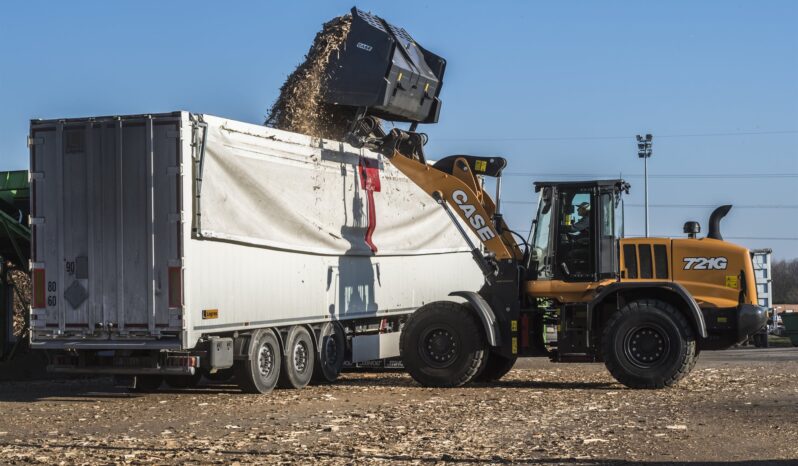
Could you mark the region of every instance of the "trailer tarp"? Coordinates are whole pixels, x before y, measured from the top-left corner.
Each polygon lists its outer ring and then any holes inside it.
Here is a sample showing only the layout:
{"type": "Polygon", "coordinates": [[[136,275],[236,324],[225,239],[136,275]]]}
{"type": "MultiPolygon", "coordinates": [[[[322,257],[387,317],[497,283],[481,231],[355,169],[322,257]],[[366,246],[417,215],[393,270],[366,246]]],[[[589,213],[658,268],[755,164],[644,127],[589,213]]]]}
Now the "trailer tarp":
{"type": "Polygon", "coordinates": [[[373,255],[366,238],[371,220],[373,230],[371,241],[377,250],[375,255],[412,255],[467,251],[466,245],[440,206],[383,158],[372,152],[358,150],[341,143],[205,115],[194,115],[207,124],[201,178],[198,188],[199,216],[194,219],[200,236],[286,250],[325,255],[373,255]],[[368,173],[379,176],[378,180],[364,180],[368,173]],[[370,205],[374,215],[369,219],[370,205]]]}

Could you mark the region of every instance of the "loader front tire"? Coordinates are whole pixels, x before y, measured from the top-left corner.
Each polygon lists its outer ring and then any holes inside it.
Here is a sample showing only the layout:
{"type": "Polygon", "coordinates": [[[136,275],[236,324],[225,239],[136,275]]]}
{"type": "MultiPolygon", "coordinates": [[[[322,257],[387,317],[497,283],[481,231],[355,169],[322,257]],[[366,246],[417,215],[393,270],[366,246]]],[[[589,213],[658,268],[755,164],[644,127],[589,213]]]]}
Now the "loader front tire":
{"type": "Polygon", "coordinates": [[[630,302],[609,318],[605,325],[602,335],[602,354],[607,368],[616,380],[630,388],[641,389],[654,389],[672,386],[687,375],[694,366],[696,355],[696,341],[692,327],[683,314],[670,304],[654,299],[642,299],[630,302]]]}
{"type": "Polygon", "coordinates": [[[279,378],[282,359],[282,353],[278,339],[271,329],[262,329],[254,332],[250,337],[247,360],[238,360],[234,362],[235,379],[242,390],[247,393],[266,394],[272,391],[276,385],[279,378]]]}
{"type": "Polygon", "coordinates": [[[400,339],[400,355],[405,368],[416,381],[425,387],[455,387],[464,385],[473,379],[482,366],[487,350],[485,339],[473,314],[460,304],[446,301],[440,301],[424,305],[410,316],[402,331],[400,339]]]}

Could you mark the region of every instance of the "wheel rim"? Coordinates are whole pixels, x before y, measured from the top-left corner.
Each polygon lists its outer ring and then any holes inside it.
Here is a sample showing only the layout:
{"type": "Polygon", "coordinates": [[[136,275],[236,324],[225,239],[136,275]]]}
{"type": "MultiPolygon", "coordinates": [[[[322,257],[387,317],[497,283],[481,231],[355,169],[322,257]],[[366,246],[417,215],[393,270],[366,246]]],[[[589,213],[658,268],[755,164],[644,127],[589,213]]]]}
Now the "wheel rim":
{"type": "Polygon", "coordinates": [[[299,373],[304,373],[307,368],[308,362],[308,349],[306,343],[303,341],[299,341],[294,345],[293,357],[293,361],[295,370],[299,373]]]}
{"type": "Polygon", "coordinates": [[[419,341],[419,352],[424,362],[432,367],[441,368],[449,366],[455,361],[457,352],[459,346],[457,337],[454,331],[450,328],[446,326],[441,326],[428,329],[423,333],[419,341]]]}
{"type": "Polygon", "coordinates": [[[258,369],[260,374],[262,378],[266,378],[273,372],[275,363],[274,358],[274,352],[272,346],[268,344],[261,345],[258,355],[258,369]]]}
{"type": "Polygon", "coordinates": [[[635,365],[642,368],[648,368],[656,366],[662,363],[666,360],[670,350],[670,341],[667,334],[663,328],[654,324],[646,324],[646,325],[634,327],[627,332],[624,341],[624,353],[629,360],[635,365]]]}

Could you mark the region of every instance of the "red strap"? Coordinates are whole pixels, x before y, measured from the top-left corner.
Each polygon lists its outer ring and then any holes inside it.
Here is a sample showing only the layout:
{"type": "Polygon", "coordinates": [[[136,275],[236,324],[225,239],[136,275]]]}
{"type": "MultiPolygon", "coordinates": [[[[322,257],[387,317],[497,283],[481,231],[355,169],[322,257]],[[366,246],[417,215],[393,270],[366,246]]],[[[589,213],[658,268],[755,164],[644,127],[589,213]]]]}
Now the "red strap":
{"type": "Polygon", "coordinates": [[[371,238],[376,227],[376,210],[374,200],[374,192],[380,192],[381,188],[379,173],[379,168],[377,160],[360,157],[359,170],[361,184],[361,188],[365,190],[367,194],[368,216],[368,226],[365,235],[365,242],[374,254],[379,250],[373,242],[371,238]]]}

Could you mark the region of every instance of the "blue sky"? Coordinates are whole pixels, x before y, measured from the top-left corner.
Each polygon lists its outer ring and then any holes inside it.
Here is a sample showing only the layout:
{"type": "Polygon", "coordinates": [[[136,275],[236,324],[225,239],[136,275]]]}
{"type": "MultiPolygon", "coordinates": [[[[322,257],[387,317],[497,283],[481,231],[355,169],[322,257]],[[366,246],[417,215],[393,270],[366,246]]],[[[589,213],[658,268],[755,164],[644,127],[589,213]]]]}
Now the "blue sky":
{"type": "MultiPolygon", "coordinates": [[[[627,234],[643,234],[642,164],[637,158],[633,135],[646,132],[654,133],[654,155],[650,162],[651,232],[679,237],[685,220],[699,220],[705,229],[713,204],[737,204],[723,223],[723,234],[750,248],[772,247],[777,258],[798,257],[798,1],[748,1],[687,2],[412,2],[360,2],[356,4],[406,28],[422,45],[448,59],[440,124],[422,127],[431,136],[427,151],[432,159],[455,153],[496,154],[509,158],[505,190],[506,214],[513,228],[526,229],[533,214],[531,180],[601,177],[623,174],[633,185],[627,208],[627,234]]],[[[321,23],[352,8],[354,1],[250,2],[157,1],[5,2],[0,7],[0,170],[26,168],[25,138],[29,119],[170,111],[180,109],[261,123],[283,80],[303,56],[321,23]]]]}

